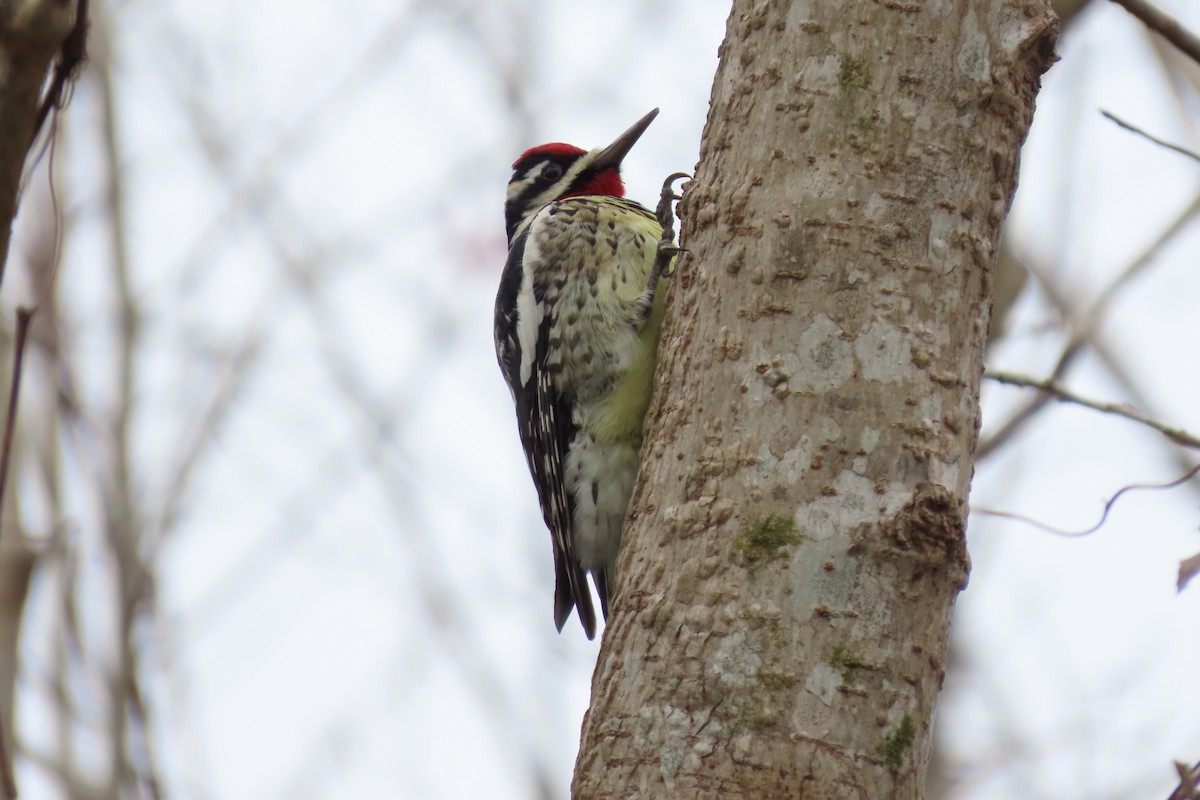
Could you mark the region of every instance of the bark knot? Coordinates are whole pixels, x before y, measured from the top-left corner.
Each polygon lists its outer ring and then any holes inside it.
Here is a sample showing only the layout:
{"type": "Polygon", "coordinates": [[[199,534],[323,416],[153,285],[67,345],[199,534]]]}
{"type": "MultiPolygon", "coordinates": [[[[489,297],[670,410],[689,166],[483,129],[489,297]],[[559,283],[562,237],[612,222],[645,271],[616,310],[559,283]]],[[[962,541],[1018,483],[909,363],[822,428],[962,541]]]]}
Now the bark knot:
{"type": "Polygon", "coordinates": [[[891,546],[914,556],[921,566],[938,570],[947,569],[961,574],[960,584],[965,585],[969,564],[965,541],[965,519],[962,500],[943,486],[931,483],[919,483],[912,499],[893,517],[883,523],[882,528],[886,540],[891,546]]]}

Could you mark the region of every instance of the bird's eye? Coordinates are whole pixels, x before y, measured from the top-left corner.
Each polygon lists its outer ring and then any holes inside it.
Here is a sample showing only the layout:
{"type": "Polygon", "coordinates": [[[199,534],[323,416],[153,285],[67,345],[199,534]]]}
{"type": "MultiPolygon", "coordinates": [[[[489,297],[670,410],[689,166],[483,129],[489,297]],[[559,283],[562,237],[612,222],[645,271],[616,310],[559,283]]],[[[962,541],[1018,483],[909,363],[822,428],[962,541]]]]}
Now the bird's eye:
{"type": "Polygon", "coordinates": [[[540,180],[547,184],[553,183],[562,177],[563,171],[562,166],[554,162],[549,162],[543,169],[540,176],[540,180]]]}

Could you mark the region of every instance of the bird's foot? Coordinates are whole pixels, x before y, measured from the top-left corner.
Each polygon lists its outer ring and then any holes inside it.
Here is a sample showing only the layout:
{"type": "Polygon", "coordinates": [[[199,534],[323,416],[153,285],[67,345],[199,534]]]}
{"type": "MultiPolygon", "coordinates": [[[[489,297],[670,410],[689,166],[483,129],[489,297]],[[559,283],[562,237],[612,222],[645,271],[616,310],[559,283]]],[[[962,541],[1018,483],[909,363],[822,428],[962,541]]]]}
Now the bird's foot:
{"type": "Polygon", "coordinates": [[[677,172],[670,175],[664,181],[656,211],[656,216],[662,228],[662,237],[658,243],[655,261],[651,273],[649,290],[653,290],[660,277],[672,275],[673,258],[686,251],[675,244],[676,233],[674,228],[675,218],[673,208],[674,202],[683,198],[674,191],[674,183],[682,179],[687,179],[692,177],[686,173],[677,172]]]}

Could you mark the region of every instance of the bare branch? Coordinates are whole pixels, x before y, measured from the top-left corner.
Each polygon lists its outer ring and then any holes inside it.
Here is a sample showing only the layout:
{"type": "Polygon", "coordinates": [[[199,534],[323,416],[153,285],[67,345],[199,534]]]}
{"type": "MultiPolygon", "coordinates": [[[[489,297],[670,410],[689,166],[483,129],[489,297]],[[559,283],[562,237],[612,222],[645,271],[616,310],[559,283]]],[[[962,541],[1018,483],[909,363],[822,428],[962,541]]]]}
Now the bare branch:
{"type": "Polygon", "coordinates": [[[1174,765],[1180,780],[1179,786],[1173,791],[1168,800],[1198,800],[1200,796],[1200,761],[1192,767],[1181,761],[1176,761],[1174,765]]]}
{"type": "MultiPolygon", "coordinates": [[[[1050,380],[1060,380],[1074,361],[1089,343],[1101,326],[1113,301],[1128,283],[1145,272],[1163,250],[1183,232],[1200,211],[1200,193],[1191,203],[1165,230],[1104,289],[1087,310],[1074,316],[1078,321],[1074,323],[1071,338],[1051,373],[1050,380]]],[[[976,461],[985,458],[1015,436],[1039,412],[1045,408],[1051,398],[1041,393],[1007,420],[996,433],[979,443],[975,455],[976,461]]],[[[1030,269],[1052,301],[1066,317],[1071,308],[1062,291],[1045,278],[1038,270],[1030,269]]]]}
{"type": "Polygon", "coordinates": [[[106,218],[115,302],[117,351],[111,368],[116,393],[102,433],[106,445],[100,486],[103,512],[102,535],[113,565],[116,594],[114,659],[106,668],[107,687],[110,693],[105,743],[109,765],[106,778],[113,796],[129,793],[142,797],[156,797],[162,782],[157,773],[160,767],[148,742],[142,694],[144,649],[135,642],[135,630],[139,620],[155,615],[155,583],[145,546],[145,525],[136,505],[137,484],[132,449],[134,415],[138,407],[135,389],[142,332],[142,313],[135,284],[121,135],[114,64],[115,38],[112,27],[112,10],[100,3],[94,10],[94,72],[98,89],[103,167],[106,179],[106,218]]]}
{"type": "Polygon", "coordinates": [[[969,513],[973,514],[1009,519],[1022,522],[1059,536],[1074,538],[1087,536],[1099,530],[1105,523],[1111,509],[1119,498],[1125,494],[1137,490],[1167,490],[1182,485],[1200,472],[1200,463],[1170,482],[1157,484],[1149,483],[1125,485],[1106,501],[1101,517],[1092,527],[1079,531],[1070,531],[1051,526],[1027,516],[1011,512],[998,511],[972,506],[969,513]]]}
{"type": "Polygon", "coordinates": [[[1200,64],[1200,38],[1186,29],[1179,21],[1159,10],[1144,0],[1112,0],[1141,21],[1149,28],[1161,35],[1181,51],[1200,64]]]}
{"type": "Polygon", "coordinates": [[[8,405],[6,415],[3,444],[0,450],[0,510],[4,507],[5,494],[15,434],[15,424],[25,349],[30,323],[35,310],[21,306],[17,311],[17,320],[8,405]]]}
{"type": "MultiPolygon", "coordinates": [[[[156,552],[176,526],[183,509],[187,494],[199,465],[218,438],[218,433],[230,415],[247,384],[260,355],[265,322],[252,327],[231,354],[208,405],[201,413],[189,440],[178,447],[179,457],[168,473],[170,477],[168,485],[164,491],[160,514],[154,530],[148,533],[148,552],[156,552]]],[[[258,319],[267,321],[271,316],[264,311],[258,319]]]]}
{"type": "Polygon", "coordinates": [[[7,744],[3,731],[4,726],[0,725],[0,788],[4,793],[5,800],[16,800],[18,793],[7,744]]]}
{"type": "MultiPolygon", "coordinates": [[[[3,444],[0,450],[0,509],[4,509],[4,501],[15,435],[15,425],[25,348],[28,336],[29,327],[33,312],[30,308],[20,307],[17,311],[17,319],[9,397],[5,423],[3,444]]],[[[0,786],[7,800],[15,800],[18,794],[12,769],[12,764],[3,733],[4,724],[0,724],[0,786]]]]}
{"type": "Polygon", "coordinates": [[[21,740],[19,743],[23,758],[46,774],[51,775],[60,781],[68,797],[72,800],[112,800],[112,796],[102,788],[90,782],[74,769],[74,765],[57,754],[46,750],[26,740],[21,740]]]}
{"type": "Polygon", "coordinates": [[[1200,162],[1200,155],[1186,148],[1167,142],[1120,118],[1106,110],[1100,109],[1101,114],[1119,126],[1148,140],[1162,147],[1186,156],[1200,162]]]}
{"type": "Polygon", "coordinates": [[[1181,561],[1179,568],[1179,575],[1177,581],[1177,591],[1182,592],[1194,577],[1200,573],[1200,553],[1197,553],[1181,561]]]}
{"type": "Polygon", "coordinates": [[[0,62],[5,65],[3,79],[0,83],[0,221],[0,284],[3,280],[9,245],[12,221],[15,216],[22,176],[30,147],[35,137],[35,121],[51,61],[59,50],[75,19],[74,10],[67,3],[42,2],[25,4],[15,15],[5,6],[0,18],[0,62]]]}
{"type": "Polygon", "coordinates": [[[1092,409],[1103,413],[1115,415],[1149,427],[1164,435],[1173,442],[1182,446],[1200,449],[1200,438],[1182,429],[1168,426],[1149,416],[1126,405],[1092,400],[1082,396],[1065,387],[1053,378],[1039,379],[1003,371],[986,371],[984,378],[1005,385],[1036,389],[1059,401],[1071,403],[1092,409]]]}
{"type": "Polygon", "coordinates": [[[51,78],[37,115],[33,137],[36,138],[52,110],[63,108],[69,98],[71,87],[87,59],[87,37],[89,0],[77,0],[73,26],[62,43],[56,55],[51,78]]]}

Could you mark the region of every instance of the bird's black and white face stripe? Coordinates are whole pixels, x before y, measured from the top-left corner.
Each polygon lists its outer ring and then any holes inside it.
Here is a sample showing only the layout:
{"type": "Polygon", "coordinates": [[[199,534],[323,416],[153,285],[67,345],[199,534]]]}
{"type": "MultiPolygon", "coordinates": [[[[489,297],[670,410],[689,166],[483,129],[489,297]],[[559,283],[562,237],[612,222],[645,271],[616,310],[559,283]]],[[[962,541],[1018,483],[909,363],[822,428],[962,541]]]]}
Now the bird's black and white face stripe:
{"type": "Polygon", "coordinates": [[[577,192],[590,176],[583,175],[591,154],[569,145],[561,144],[548,144],[529,151],[514,164],[514,173],[508,185],[505,209],[507,234],[510,242],[518,227],[548,203],[577,192]]]}

